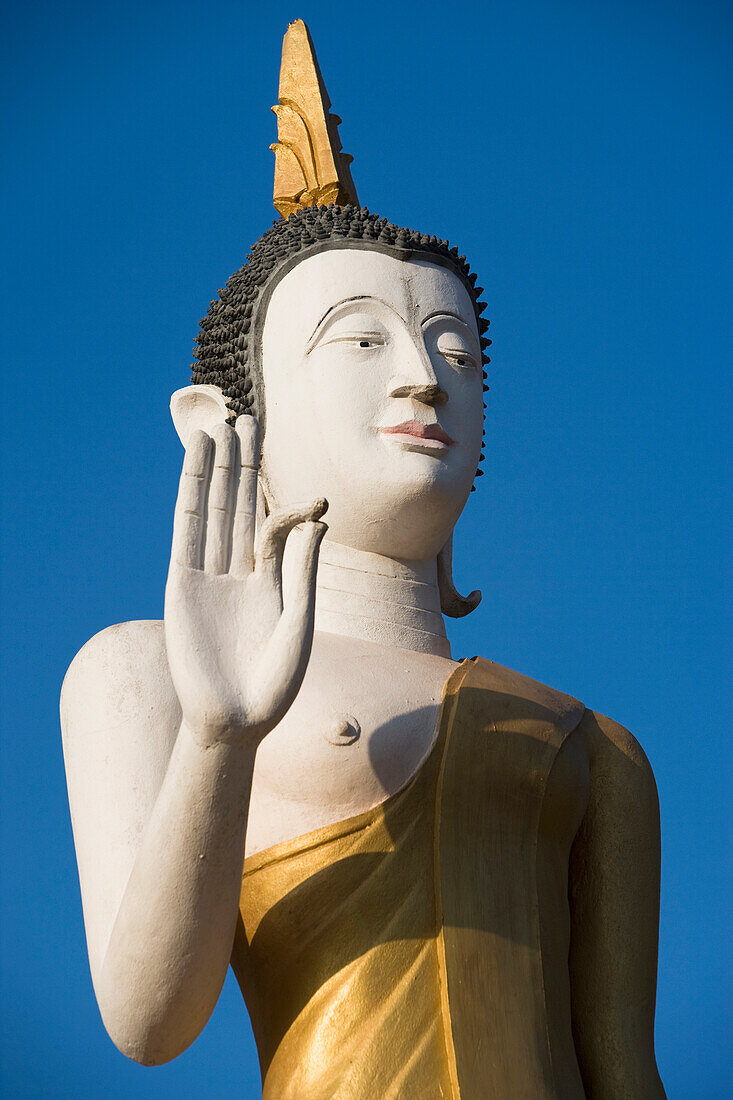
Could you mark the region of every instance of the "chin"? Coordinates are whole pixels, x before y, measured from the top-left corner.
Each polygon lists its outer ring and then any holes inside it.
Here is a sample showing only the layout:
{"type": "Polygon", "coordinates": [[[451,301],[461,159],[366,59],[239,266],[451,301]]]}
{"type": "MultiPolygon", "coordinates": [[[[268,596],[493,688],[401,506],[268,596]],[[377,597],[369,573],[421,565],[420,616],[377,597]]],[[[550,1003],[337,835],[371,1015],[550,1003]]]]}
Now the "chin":
{"type": "Polygon", "coordinates": [[[329,525],[329,539],[369,552],[404,560],[425,560],[436,556],[450,536],[470,493],[473,477],[456,478],[455,472],[434,469],[434,461],[417,454],[410,456],[421,461],[402,466],[397,479],[394,469],[389,476],[375,477],[371,483],[365,483],[362,475],[329,495],[329,510],[324,518],[329,525]]]}
{"type": "Polygon", "coordinates": [[[415,451],[405,451],[399,456],[399,461],[392,464],[383,478],[381,485],[393,499],[404,499],[408,502],[419,500],[423,507],[462,508],[469,494],[475,477],[476,463],[451,462],[452,456],[438,458],[415,451]]]}

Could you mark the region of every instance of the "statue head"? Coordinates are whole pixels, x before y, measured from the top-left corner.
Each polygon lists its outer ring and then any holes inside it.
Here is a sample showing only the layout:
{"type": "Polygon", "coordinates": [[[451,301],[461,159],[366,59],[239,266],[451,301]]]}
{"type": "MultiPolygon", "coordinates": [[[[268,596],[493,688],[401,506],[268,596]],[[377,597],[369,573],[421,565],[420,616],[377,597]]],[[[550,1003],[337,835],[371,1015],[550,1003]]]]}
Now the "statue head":
{"type": "Polygon", "coordinates": [[[284,46],[278,119],[281,141],[276,146],[275,204],[283,215],[254,245],[246,261],[214,299],[197,335],[192,382],[216,394],[231,416],[256,415],[262,431],[261,483],[266,507],[279,507],[324,496],[329,500],[328,537],[347,546],[407,561],[438,558],[444,611],[463,615],[479,601],[477,593],[463,602],[450,582],[450,534],[472,489],[482,455],[484,370],[487,322],[480,317],[485,306],[465,259],[443,240],[398,227],[358,205],[317,65],[306,27],[299,21],[288,29],[284,46]],[[332,191],[337,202],[321,203],[332,191]]]}

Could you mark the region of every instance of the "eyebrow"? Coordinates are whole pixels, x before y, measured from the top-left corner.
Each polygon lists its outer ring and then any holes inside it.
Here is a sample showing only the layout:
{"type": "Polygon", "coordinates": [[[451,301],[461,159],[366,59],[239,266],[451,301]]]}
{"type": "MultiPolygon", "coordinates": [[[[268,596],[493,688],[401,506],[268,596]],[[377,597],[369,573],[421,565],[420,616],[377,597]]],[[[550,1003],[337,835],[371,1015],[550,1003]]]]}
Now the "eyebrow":
{"type": "Polygon", "coordinates": [[[307,343],[308,352],[314,340],[322,325],[333,311],[350,302],[376,302],[392,311],[405,323],[405,321],[395,309],[383,300],[371,295],[354,295],[342,299],[335,303],[325,312],[316,325],[307,343]]]}
{"type": "Polygon", "coordinates": [[[437,310],[425,317],[420,323],[422,327],[428,322],[438,317],[449,317],[458,321],[470,330],[472,326],[462,316],[452,311],[441,309],[442,310],[437,310]]]}

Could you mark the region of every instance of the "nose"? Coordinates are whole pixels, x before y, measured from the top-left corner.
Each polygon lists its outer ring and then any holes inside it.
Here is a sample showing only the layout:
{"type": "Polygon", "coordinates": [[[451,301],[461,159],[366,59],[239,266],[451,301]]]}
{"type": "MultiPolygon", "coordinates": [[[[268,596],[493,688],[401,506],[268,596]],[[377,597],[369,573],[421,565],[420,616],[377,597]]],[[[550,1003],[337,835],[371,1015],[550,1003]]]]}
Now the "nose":
{"type": "Polygon", "coordinates": [[[406,338],[399,350],[400,371],[391,381],[388,388],[389,396],[395,398],[407,398],[431,406],[444,405],[448,400],[448,395],[438,382],[429,354],[420,337],[405,333],[406,338]]]}
{"type": "Polygon", "coordinates": [[[394,385],[390,390],[390,396],[396,398],[409,398],[428,405],[444,405],[448,400],[448,396],[442,388],[436,383],[412,383],[394,385]]]}

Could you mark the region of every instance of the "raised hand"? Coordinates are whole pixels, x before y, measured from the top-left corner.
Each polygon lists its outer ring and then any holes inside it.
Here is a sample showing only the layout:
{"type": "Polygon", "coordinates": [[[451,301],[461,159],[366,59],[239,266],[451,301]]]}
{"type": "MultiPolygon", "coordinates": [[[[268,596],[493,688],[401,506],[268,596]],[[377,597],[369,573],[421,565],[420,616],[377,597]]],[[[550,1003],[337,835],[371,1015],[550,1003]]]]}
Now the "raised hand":
{"type": "Polygon", "coordinates": [[[196,430],[188,440],[175,513],[172,552],[165,599],[165,632],[169,666],[187,728],[205,744],[248,738],[258,742],[281,720],[297,694],[306,669],[312,643],[318,549],[327,526],[319,521],[328,506],[324,499],[271,514],[255,533],[259,439],[257,421],[247,415],[237,418],[236,430],[224,423],[215,425],[210,435],[196,430]],[[289,587],[287,602],[283,604],[282,563],[286,540],[295,526],[302,525],[294,535],[292,581],[289,587]]]}

